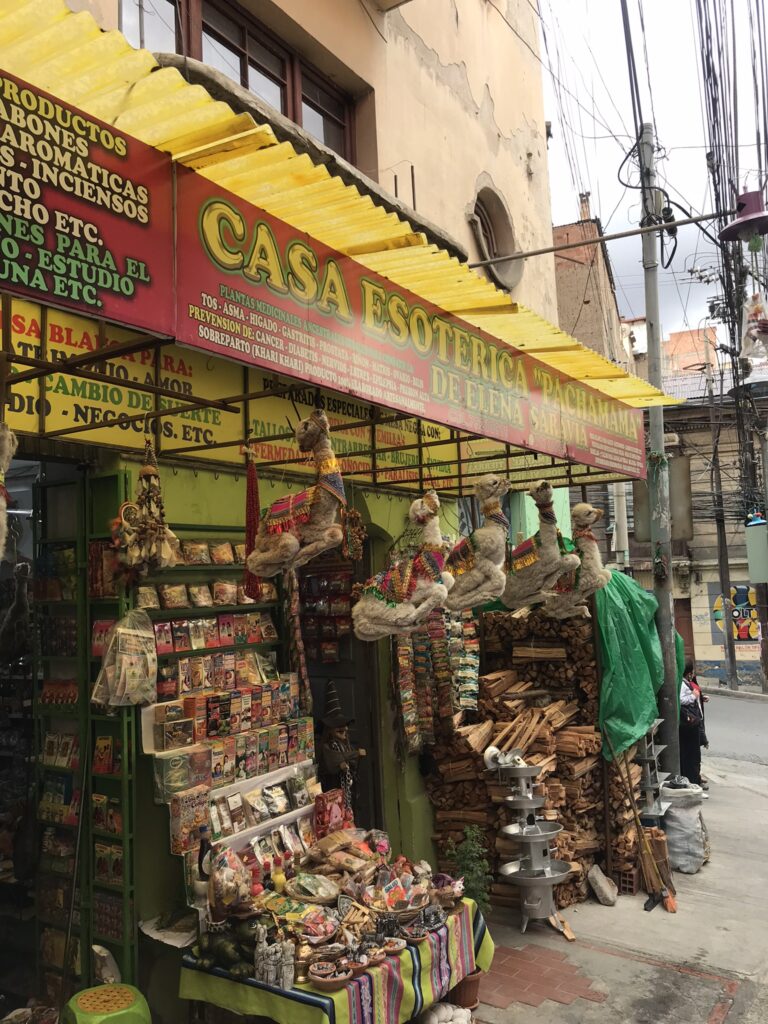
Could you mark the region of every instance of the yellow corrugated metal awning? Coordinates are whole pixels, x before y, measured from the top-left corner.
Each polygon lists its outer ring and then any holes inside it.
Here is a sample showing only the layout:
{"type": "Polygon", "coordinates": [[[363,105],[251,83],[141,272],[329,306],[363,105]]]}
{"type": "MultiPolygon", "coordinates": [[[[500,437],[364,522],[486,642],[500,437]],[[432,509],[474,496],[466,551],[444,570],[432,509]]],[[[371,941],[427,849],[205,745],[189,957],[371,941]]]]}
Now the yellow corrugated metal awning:
{"type": "Polygon", "coordinates": [[[406,219],[382,207],[285,142],[279,143],[269,125],[258,125],[249,114],[236,114],[228,104],[214,100],[202,86],[189,84],[175,68],[159,68],[151,53],[133,50],[119,31],[102,31],[89,13],[72,13],[62,0],[0,0],[0,67],[150,145],[170,153],[174,159],[384,277],[553,368],[589,385],[598,392],[637,409],[679,401],[624,371],[533,312],[513,302],[509,295],[418,232],[406,219]]]}

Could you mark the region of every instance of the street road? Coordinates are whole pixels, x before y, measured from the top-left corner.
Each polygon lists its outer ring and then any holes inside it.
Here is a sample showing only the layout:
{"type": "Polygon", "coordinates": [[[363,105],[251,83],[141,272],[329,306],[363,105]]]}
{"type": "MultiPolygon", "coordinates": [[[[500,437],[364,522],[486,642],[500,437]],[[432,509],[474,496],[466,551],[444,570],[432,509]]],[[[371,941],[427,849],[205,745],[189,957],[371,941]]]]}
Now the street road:
{"type": "Polygon", "coordinates": [[[712,695],[706,706],[706,722],[710,748],[704,751],[704,759],[726,757],[768,766],[768,700],[751,700],[712,695]]]}

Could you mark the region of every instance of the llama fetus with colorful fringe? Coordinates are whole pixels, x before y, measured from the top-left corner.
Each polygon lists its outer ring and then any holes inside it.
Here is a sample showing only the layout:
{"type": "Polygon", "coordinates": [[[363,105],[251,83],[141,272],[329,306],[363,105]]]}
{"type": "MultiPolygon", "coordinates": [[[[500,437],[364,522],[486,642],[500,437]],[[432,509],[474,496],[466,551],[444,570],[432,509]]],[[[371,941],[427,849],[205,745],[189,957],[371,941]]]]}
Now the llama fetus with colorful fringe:
{"type": "Polygon", "coordinates": [[[456,580],[446,603],[449,610],[458,611],[482,605],[500,598],[506,583],[504,569],[509,523],[502,511],[500,501],[509,490],[510,482],[494,474],[486,474],[475,484],[475,491],[484,519],[484,524],[458,543],[449,554],[446,565],[456,580]]]}
{"type": "Polygon", "coordinates": [[[551,485],[546,481],[540,481],[529,490],[539,512],[539,529],[536,534],[512,550],[508,558],[506,583],[501,598],[502,603],[509,608],[516,609],[539,603],[554,595],[557,583],[560,578],[576,570],[580,564],[579,556],[571,550],[561,536],[553,506],[553,493],[551,485]]]}
{"type": "Polygon", "coordinates": [[[247,570],[256,577],[269,578],[287,569],[295,569],[321,554],[341,545],[344,539],[342,516],[346,503],[344,484],[330,440],[330,426],[324,411],[317,409],[298,424],[295,433],[299,451],[313,454],[316,473],[315,484],[300,493],[287,495],[273,503],[260,522],[253,549],[247,559],[247,570]]]}
{"type": "Polygon", "coordinates": [[[444,605],[455,578],[445,569],[443,541],[439,521],[440,498],[433,492],[429,492],[410,505],[409,520],[422,529],[421,543],[413,557],[402,557],[367,581],[363,588],[361,597],[352,610],[354,633],[360,640],[373,641],[392,635],[411,632],[425,622],[432,611],[444,605]]]}
{"type": "Polygon", "coordinates": [[[573,537],[580,560],[580,565],[574,572],[562,578],[556,587],[556,594],[547,599],[542,610],[548,616],[560,619],[572,617],[589,617],[587,601],[596,591],[603,588],[611,580],[611,571],[604,568],[596,537],[592,531],[592,527],[603,515],[603,511],[587,503],[579,503],[570,510],[573,527],[573,537]]]}

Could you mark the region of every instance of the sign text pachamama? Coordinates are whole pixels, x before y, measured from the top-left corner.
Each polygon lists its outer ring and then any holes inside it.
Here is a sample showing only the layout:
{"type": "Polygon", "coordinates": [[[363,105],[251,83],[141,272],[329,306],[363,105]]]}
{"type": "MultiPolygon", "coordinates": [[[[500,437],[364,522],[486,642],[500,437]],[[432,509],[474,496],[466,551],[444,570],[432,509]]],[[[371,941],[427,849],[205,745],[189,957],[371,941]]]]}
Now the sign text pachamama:
{"type": "Polygon", "coordinates": [[[171,170],[169,157],[8,74],[0,74],[0,289],[106,320],[169,335],[173,333],[173,259],[171,170]]]}
{"type": "Polygon", "coordinates": [[[645,475],[642,414],[604,396],[431,305],[193,173],[178,168],[177,338],[180,342],[248,364],[353,395],[400,412],[504,442],[633,476],[645,475]]]}

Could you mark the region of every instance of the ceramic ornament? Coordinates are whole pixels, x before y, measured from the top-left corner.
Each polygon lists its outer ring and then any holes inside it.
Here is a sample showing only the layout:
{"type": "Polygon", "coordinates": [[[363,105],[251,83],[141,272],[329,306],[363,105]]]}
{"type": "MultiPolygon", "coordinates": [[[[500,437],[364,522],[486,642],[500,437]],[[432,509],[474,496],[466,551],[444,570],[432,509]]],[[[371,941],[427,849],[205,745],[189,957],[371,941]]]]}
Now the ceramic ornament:
{"type": "Polygon", "coordinates": [[[410,506],[409,521],[421,529],[421,542],[414,556],[401,558],[364,583],[361,597],[352,610],[354,633],[360,640],[373,641],[392,635],[410,632],[424,623],[433,609],[444,606],[450,589],[455,584],[453,575],[445,570],[444,547],[439,521],[440,498],[433,492],[428,492],[410,506]]]}
{"type": "Polygon", "coordinates": [[[508,557],[506,584],[500,599],[508,608],[515,609],[542,602],[555,593],[555,586],[561,577],[576,570],[580,564],[579,555],[568,549],[559,531],[553,505],[553,489],[547,481],[541,481],[528,490],[538,509],[539,519],[539,532],[512,550],[508,557]]]}
{"type": "Polygon", "coordinates": [[[484,519],[484,525],[459,542],[449,554],[446,565],[455,578],[455,583],[445,604],[450,611],[455,612],[485,604],[500,597],[506,584],[506,576],[503,570],[509,529],[509,522],[503,514],[500,502],[509,489],[510,482],[494,474],[486,474],[476,482],[475,491],[484,519]]]}
{"type": "Polygon", "coordinates": [[[562,619],[577,616],[588,617],[587,599],[598,590],[603,588],[611,579],[611,571],[604,568],[596,537],[592,531],[592,527],[603,515],[603,511],[587,503],[579,503],[571,508],[571,517],[574,528],[573,537],[580,560],[580,566],[572,573],[560,579],[556,588],[558,593],[546,600],[543,609],[545,614],[554,618],[562,619]]]}
{"type": "Polygon", "coordinates": [[[0,562],[5,554],[8,530],[7,519],[7,509],[10,502],[10,498],[5,485],[5,477],[18,447],[18,442],[16,436],[5,423],[0,423],[0,562]]]}
{"type": "Polygon", "coordinates": [[[299,450],[313,456],[316,473],[316,484],[299,493],[287,495],[273,503],[260,522],[253,549],[247,559],[247,570],[257,577],[270,578],[287,569],[296,569],[320,554],[340,546],[344,539],[343,514],[347,504],[343,481],[330,439],[328,419],[323,411],[315,409],[310,416],[298,424],[295,433],[299,450]]]}

